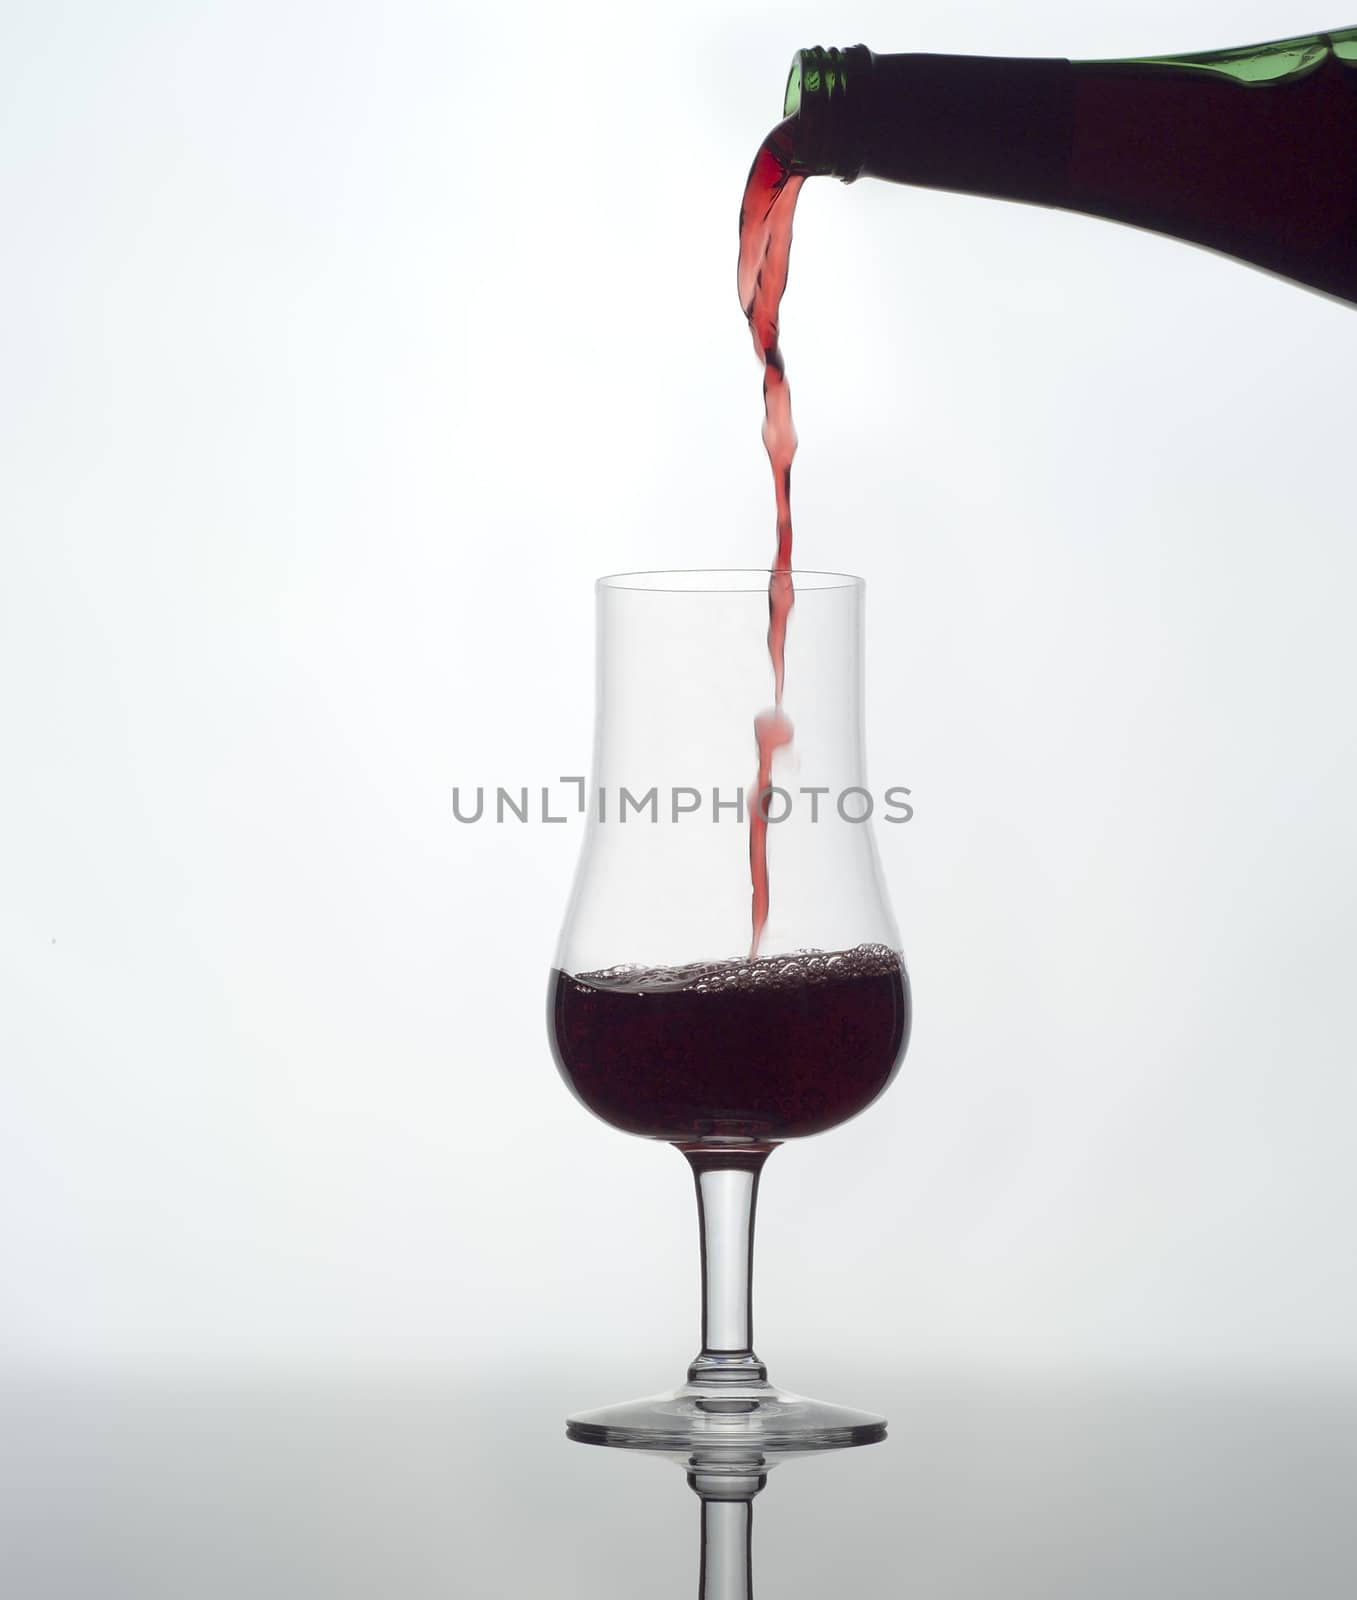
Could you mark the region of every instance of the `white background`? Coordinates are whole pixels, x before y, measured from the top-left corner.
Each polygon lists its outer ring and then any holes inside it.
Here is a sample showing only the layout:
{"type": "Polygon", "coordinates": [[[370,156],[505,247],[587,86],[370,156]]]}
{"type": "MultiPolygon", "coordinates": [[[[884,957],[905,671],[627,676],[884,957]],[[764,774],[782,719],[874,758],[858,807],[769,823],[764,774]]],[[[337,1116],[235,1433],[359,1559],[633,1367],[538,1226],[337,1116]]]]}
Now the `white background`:
{"type": "MultiPolygon", "coordinates": [[[[622,568],[762,564],[772,552],[772,492],[759,441],[759,375],[735,298],[735,222],[741,184],[801,44],[1097,57],[1213,48],[1356,20],[1240,0],[813,7],[224,3],[8,6],[0,23],[0,694],[4,738],[0,817],[0,1359],[10,1368],[177,1363],[570,1368],[581,1403],[674,1379],[694,1347],[697,1281],[688,1180],[677,1157],[594,1123],[556,1079],[541,1004],[579,829],[455,824],[452,785],[546,783],[589,759],[593,576],[622,568]]],[[[1354,1373],[1353,966],[1353,311],[1203,253],[1099,222],[951,196],[819,181],[805,189],[782,328],[802,444],[795,484],[799,563],[868,577],[871,770],[914,789],[917,819],[880,837],[916,989],[916,1040],[895,1088],[867,1117],[773,1160],[765,1184],[759,1270],[760,1348],[786,1382],[848,1393],[860,1361],[1354,1373]]]]}

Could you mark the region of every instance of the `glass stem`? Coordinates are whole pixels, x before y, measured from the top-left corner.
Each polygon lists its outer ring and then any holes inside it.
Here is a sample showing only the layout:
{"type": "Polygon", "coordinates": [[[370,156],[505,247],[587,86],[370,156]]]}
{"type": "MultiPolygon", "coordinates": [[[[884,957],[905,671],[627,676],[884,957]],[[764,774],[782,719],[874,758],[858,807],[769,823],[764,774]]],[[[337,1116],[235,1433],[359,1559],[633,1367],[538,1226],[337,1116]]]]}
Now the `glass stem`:
{"type": "Polygon", "coordinates": [[[698,1202],[702,1275],[702,1349],[688,1370],[689,1383],[764,1383],[768,1374],[752,1348],[752,1252],[758,1180],[769,1149],[722,1149],[688,1147],[683,1150],[695,1175],[698,1202]]]}
{"type": "Polygon", "coordinates": [[[752,1500],[714,1500],[703,1498],[701,1510],[701,1557],[699,1587],[699,1600],[752,1600],[751,1546],[752,1542],[752,1500]]]}

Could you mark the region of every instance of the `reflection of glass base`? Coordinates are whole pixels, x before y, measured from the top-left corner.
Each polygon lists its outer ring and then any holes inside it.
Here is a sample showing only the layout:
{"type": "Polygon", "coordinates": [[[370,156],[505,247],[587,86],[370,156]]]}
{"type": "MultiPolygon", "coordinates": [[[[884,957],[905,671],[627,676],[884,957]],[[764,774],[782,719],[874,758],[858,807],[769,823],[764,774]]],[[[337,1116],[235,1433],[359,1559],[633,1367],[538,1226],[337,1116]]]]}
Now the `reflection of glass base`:
{"type": "Polygon", "coordinates": [[[689,1452],[714,1447],[725,1453],[732,1449],[759,1454],[829,1450],[874,1443],[886,1437],[886,1419],[875,1415],[790,1394],[762,1381],[738,1384],[688,1384],[673,1391],[575,1415],[567,1419],[567,1437],[579,1442],[623,1448],[689,1452]]]}

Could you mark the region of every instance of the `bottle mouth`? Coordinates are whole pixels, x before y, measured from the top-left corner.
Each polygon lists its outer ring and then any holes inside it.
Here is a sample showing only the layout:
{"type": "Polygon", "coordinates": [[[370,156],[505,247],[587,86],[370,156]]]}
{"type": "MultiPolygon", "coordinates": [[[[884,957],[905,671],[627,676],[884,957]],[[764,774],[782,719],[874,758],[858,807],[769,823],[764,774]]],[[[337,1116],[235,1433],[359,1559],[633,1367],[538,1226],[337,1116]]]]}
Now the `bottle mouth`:
{"type": "Polygon", "coordinates": [[[810,47],[796,52],[793,59],[784,96],[783,117],[800,114],[806,101],[821,97],[828,102],[837,94],[842,95],[847,90],[848,58],[851,52],[832,47],[810,47]]]}
{"type": "Polygon", "coordinates": [[[792,164],[793,170],[808,175],[834,175],[851,182],[862,168],[859,132],[873,57],[864,45],[844,49],[815,46],[797,51],[793,57],[784,94],[783,117],[797,119],[797,132],[792,164]]]}
{"type": "Polygon", "coordinates": [[[801,107],[803,72],[803,57],[809,52],[797,51],[792,60],[784,96],[783,118],[797,115],[801,107]]]}

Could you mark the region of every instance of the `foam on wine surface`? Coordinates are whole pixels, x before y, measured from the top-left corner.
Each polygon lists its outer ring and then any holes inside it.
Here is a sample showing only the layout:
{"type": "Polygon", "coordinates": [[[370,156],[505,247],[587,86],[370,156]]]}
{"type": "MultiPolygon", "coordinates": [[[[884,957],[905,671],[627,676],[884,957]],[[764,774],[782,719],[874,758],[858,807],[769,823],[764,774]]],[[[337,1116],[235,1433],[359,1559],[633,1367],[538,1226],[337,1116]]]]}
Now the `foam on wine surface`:
{"type": "Polygon", "coordinates": [[[901,955],[882,944],[863,944],[849,951],[829,952],[810,950],[749,961],[744,958],[655,967],[623,964],[573,976],[572,981],[591,988],[634,994],[670,992],[721,993],[760,992],[827,983],[846,978],[895,973],[901,968],[901,955]]]}

